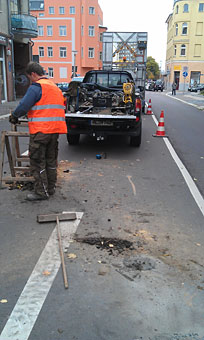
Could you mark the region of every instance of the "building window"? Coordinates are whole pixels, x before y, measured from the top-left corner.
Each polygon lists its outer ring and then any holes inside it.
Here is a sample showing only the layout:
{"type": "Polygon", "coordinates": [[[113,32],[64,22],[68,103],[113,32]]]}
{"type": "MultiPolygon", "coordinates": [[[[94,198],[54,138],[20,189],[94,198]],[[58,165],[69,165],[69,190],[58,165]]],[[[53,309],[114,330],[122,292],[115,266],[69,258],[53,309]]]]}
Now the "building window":
{"type": "Polygon", "coordinates": [[[66,30],[66,26],[59,26],[59,35],[62,36],[66,36],[67,35],[66,30]]]}
{"type": "Polygon", "coordinates": [[[75,14],[75,7],[74,6],[70,6],[70,14],[75,14]]]}
{"type": "Polygon", "coordinates": [[[178,14],[179,10],[179,6],[177,4],[175,13],[178,14]]]}
{"type": "Polygon", "coordinates": [[[199,12],[204,12],[204,3],[199,3],[199,12]]]}
{"type": "Polygon", "coordinates": [[[89,26],[89,36],[95,36],[95,27],[93,26],[89,26]]]}
{"type": "Polygon", "coordinates": [[[201,55],[201,44],[195,44],[194,49],[194,56],[196,57],[200,57],[201,55]]]}
{"type": "Polygon", "coordinates": [[[51,26],[47,26],[47,36],[52,36],[53,34],[53,27],[51,26]]]}
{"type": "Polygon", "coordinates": [[[54,14],[54,12],[55,14],[54,7],[49,7],[49,14],[54,14]]]}
{"type": "Polygon", "coordinates": [[[196,25],[196,35],[201,36],[203,35],[203,22],[197,22],[196,25]]]}
{"type": "Polygon", "coordinates": [[[54,69],[52,67],[48,67],[48,75],[51,79],[52,78],[54,77],[54,69]]]}
{"type": "Polygon", "coordinates": [[[99,59],[102,60],[102,51],[100,51],[99,54],[99,59]]]}
{"type": "Polygon", "coordinates": [[[81,10],[81,14],[85,13],[84,12],[84,7],[82,5],[81,10]]]}
{"type": "Polygon", "coordinates": [[[43,17],[44,15],[44,13],[39,13],[39,17],[43,17]]]}
{"type": "Polygon", "coordinates": [[[175,27],[175,34],[177,37],[178,33],[178,24],[176,24],[175,27]]]}
{"type": "Polygon", "coordinates": [[[177,50],[177,46],[175,44],[174,46],[174,56],[176,56],[177,50]]]}
{"type": "Polygon", "coordinates": [[[59,14],[65,14],[65,8],[63,7],[59,7],[59,14]]]}
{"type": "Polygon", "coordinates": [[[81,51],[81,56],[83,59],[84,55],[84,48],[82,46],[81,51]]]}
{"type": "Polygon", "coordinates": [[[66,47],[60,47],[60,57],[62,58],[66,58],[67,56],[67,51],[66,47]]]}
{"type": "Polygon", "coordinates": [[[60,78],[62,79],[63,78],[67,79],[67,68],[65,67],[60,67],[60,78]]]}
{"type": "Polygon", "coordinates": [[[104,41],[103,40],[103,33],[100,33],[100,42],[104,41]]]}
{"type": "Polygon", "coordinates": [[[42,26],[38,26],[38,35],[40,36],[44,36],[44,27],[42,26]]]}
{"type": "Polygon", "coordinates": [[[88,58],[94,58],[94,48],[89,48],[88,51],[88,58]]]}
{"type": "Polygon", "coordinates": [[[81,29],[81,36],[85,35],[84,34],[84,26],[82,24],[81,29]]]}
{"type": "Polygon", "coordinates": [[[39,55],[40,57],[44,57],[44,47],[39,47],[39,55]]]}
{"type": "Polygon", "coordinates": [[[47,51],[48,57],[53,57],[53,48],[52,47],[48,47],[47,51]]]}
{"type": "Polygon", "coordinates": [[[183,44],[181,46],[181,56],[186,56],[186,46],[187,45],[183,44]]]}
{"type": "Polygon", "coordinates": [[[94,15],[95,13],[95,7],[89,7],[89,13],[90,15],[94,15]]]}
{"type": "Polygon", "coordinates": [[[187,23],[183,23],[182,26],[182,35],[187,35],[187,30],[188,26],[187,23]]]}
{"type": "Polygon", "coordinates": [[[189,12],[189,5],[188,4],[184,4],[183,11],[184,13],[189,12]]]}

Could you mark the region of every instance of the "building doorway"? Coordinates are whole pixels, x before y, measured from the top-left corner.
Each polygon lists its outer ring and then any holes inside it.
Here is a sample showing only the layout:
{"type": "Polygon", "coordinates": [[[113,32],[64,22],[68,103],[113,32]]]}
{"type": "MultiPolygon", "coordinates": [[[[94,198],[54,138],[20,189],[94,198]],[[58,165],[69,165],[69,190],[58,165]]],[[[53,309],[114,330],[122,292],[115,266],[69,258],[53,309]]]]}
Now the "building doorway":
{"type": "Polygon", "coordinates": [[[174,74],[174,81],[177,85],[176,90],[180,89],[179,88],[180,76],[180,71],[175,71],[174,74]]]}
{"type": "Polygon", "coordinates": [[[6,101],[7,101],[7,96],[6,79],[5,65],[4,52],[4,47],[2,46],[0,46],[0,103],[6,101]]]}

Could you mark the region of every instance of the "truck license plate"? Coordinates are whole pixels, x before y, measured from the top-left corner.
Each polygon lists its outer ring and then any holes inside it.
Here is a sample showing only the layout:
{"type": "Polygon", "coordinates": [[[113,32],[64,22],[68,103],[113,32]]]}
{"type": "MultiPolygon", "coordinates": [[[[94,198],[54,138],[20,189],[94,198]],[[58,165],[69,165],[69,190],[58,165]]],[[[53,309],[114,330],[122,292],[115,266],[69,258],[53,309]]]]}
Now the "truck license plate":
{"type": "Polygon", "coordinates": [[[113,126],[113,122],[106,121],[100,120],[92,120],[91,123],[91,125],[96,126],[113,126]]]}

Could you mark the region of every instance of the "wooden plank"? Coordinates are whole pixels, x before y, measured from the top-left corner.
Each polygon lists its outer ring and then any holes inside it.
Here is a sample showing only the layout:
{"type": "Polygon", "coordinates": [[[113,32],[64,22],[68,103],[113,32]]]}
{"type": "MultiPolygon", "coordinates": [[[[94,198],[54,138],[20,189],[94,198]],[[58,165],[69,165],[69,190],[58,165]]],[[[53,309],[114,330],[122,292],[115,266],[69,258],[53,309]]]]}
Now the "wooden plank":
{"type": "Polygon", "coordinates": [[[20,171],[25,172],[23,171],[27,172],[25,171],[30,171],[30,167],[17,166],[13,168],[17,171],[20,171]]]}
{"type": "Polygon", "coordinates": [[[6,134],[5,137],[5,141],[7,153],[9,164],[12,177],[15,177],[15,172],[14,168],[13,157],[11,151],[9,140],[8,136],[6,134]]]}
{"type": "Polygon", "coordinates": [[[6,132],[6,136],[14,136],[25,137],[29,137],[30,136],[29,132],[24,132],[10,131],[6,131],[5,134],[6,132]]]}
{"type": "Polygon", "coordinates": [[[41,223],[46,222],[56,222],[56,218],[58,215],[59,220],[62,221],[71,220],[75,220],[76,218],[76,213],[60,213],[58,214],[41,215],[37,215],[37,222],[41,223]]]}
{"type": "Polygon", "coordinates": [[[30,160],[30,158],[26,156],[20,156],[22,157],[17,157],[16,160],[18,161],[25,162],[29,162],[30,160]]]}
{"type": "Polygon", "coordinates": [[[0,184],[2,184],[3,172],[4,159],[5,145],[5,131],[2,131],[1,138],[1,147],[0,162],[0,179],[1,183],[0,184]]]}
{"type": "MultiPolygon", "coordinates": [[[[15,167],[16,163],[16,157],[17,153],[16,146],[16,139],[18,139],[18,137],[12,137],[11,142],[12,148],[12,152],[13,164],[15,167]]],[[[17,130],[16,125],[12,124],[11,123],[11,128],[13,132],[16,132],[17,130]]],[[[19,163],[18,165],[20,165],[19,163]]]]}
{"type": "Polygon", "coordinates": [[[13,176],[6,176],[2,178],[2,181],[7,182],[11,182],[9,183],[16,182],[34,182],[34,178],[33,177],[29,177],[13,176]]]}

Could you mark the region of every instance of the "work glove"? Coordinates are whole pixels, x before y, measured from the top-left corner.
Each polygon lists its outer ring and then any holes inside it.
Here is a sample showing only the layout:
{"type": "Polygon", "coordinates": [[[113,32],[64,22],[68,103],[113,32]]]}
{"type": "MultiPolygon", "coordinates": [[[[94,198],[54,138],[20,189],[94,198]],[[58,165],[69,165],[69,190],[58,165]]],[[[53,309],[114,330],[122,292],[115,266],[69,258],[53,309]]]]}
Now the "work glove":
{"type": "Polygon", "coordinates": [[[12,124],[17,124],[18,122],[18,118],[14,116],[11,114],[9,117],[9,122],[12,124]]]}

